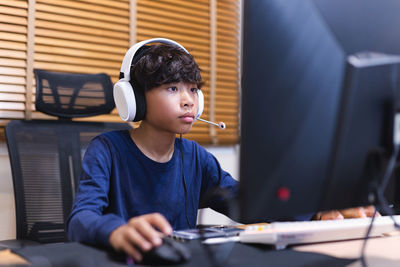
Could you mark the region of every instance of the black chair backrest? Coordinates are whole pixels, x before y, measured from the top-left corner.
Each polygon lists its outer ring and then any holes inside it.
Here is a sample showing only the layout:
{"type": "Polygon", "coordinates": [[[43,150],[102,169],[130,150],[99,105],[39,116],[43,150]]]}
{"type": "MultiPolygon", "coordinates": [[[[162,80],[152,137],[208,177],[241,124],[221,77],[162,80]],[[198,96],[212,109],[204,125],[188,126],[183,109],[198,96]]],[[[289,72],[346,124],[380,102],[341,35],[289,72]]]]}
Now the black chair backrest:
{"type": "MultiPolygon", "coordinates": [[[[90,104],[87,98],[88,94],[83,94],[78,87],[69,85],[63,78],[58,85],[58,79],[48,78],[45,71],[35,70],[36,77],[42,81],[37,82],[37,96],[42,93],[42,99],[41,108],[45,108],[44,113],[56,115],[64,119],[60,120],[48,120],[12,121],[6,126],[5,131],[12,171],[16,209],[17,239],[27,239],[45,243],[66,241],[65,222],[71,210],[75,191],[81,171],[81,162],[85,151],[91,139],[100,133],[115,130],[131,129],[131,125],[124,123],[78,122],[65,119],[66,118],[86,116],[90,114],[102,114],[110,112],[109,108],[110,104],[90,104]],[[58,91],[57,96],[48,96],[43,86],[47,88],[65,88],[64,92],[58,91]],[[62,98],[66,95],[71,95],[74,90],[74,99],[66,102],[75,103],[65,107],[62,98]],[[88,101],[84,108],[76,103],[85,103],[88,101]],[[102,112],[100,107],[105,108],[102,112]],[[59,97],[60,101],[55,99],[59,97]]],[[[102,103],[109,103],[112,98],[112,83],[102,87],[105,92],[96,92],[105,99],[93,102],[102,103]]],[[[80,75],[80,84],[85,85],[82,81],[84,75],[80,75]]],[[[76,84],[74,79],[69,83],[76,84]]],[[[95,84],[97,80],[92,80],[91,83],[95,84]]],[[[86,85],[82,91],[86,91],[86,85]]],[[[93,77],[90,73],[88,76],[93,77]]]]}
{"type": "Polygon", "coordinates": [[[83,74],[67,73],[51,72],[43,70],[35,69],[36,85],[36,100],[35,104],[38,111],[61,118],[85,117],[103,114],[108,114],[114,109],[115,105],[113,98],[113,85],[109,76],[103,73],[99,74],[83,74]]]}
{"type": "Polygon", "coordinates": [[[26,239],[38,241],[42,243],[66,241],[66,237],[64,229],[64,224],[71,210],[75,189],[78,184],[81,171],[81,161],[88,145],[93,137],[103,132],[120,129],[129,129],[130,125],[122,123],[108,123],[53,121],[12,121],[6,126],[5,131],[11,164],[16,206],[17,239],[26,239]]]}

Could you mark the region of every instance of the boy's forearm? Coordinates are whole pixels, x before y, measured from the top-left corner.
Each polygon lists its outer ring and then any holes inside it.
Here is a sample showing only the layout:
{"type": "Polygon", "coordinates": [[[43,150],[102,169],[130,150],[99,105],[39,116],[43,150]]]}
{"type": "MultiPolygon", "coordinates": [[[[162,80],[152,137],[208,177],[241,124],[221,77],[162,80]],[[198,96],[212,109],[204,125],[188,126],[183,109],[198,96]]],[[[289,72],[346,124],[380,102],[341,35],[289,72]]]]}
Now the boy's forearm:
{"type": "Polygon", "coordinates": [[[74,241],[89,243],[89,244],[105,246],[109,247],[109,237],[112,231],[122,225],[126,223],[122,218],[114,214],[100,215],[93,211],[87,210],[82,210],[71,217],[68,222],[67,229],[68,236],[69,240],[74,241]]]}

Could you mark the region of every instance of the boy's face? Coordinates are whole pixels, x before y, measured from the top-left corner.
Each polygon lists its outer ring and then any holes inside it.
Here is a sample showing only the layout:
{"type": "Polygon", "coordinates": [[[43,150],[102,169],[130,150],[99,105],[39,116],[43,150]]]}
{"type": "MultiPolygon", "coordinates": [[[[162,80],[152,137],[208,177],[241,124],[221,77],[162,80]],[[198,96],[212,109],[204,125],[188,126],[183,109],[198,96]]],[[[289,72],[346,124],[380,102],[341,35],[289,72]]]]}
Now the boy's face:
{"type": "Polygon", "coordinates": [[[198,104],[197,85],[192,83],[179,82],[175,83],[165,84],[151,89],[145,93],[146,103],[146,112],[145,121],[157,130],[166,131],[174,134],[179,133],[183,134],[189,132],[193,124],[195,115],[197,114],[198,104]]]}

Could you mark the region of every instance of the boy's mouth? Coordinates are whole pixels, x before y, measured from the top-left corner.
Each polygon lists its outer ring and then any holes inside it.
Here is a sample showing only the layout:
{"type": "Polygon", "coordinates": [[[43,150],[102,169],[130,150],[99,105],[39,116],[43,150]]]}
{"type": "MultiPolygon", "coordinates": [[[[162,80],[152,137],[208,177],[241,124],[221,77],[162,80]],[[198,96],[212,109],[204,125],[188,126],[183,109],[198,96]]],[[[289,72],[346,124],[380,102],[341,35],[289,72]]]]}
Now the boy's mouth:
{"type": "Polygon", "coordinates": [[[188,123],[192,123],[194,120],[194,115],[191,113],[185,113],[184,115],[180,116],[179,115],[179,119],[181,119],[185,122],[188,123]]]}

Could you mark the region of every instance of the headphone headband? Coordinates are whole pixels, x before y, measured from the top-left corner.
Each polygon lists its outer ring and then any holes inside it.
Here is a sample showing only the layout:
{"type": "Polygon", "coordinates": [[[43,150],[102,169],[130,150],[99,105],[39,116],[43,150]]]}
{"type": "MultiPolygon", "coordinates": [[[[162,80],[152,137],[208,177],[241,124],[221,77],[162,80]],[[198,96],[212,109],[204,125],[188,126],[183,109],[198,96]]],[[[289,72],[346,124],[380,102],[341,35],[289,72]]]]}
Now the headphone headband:
{"type": "Polygon", "coordinates": [[[164,38],[152,38],[154,39],[150,39],[139,42],[132,46],[126,53],[123,60],[120,71],[121,75],[120,80],[123,81],[130,81],[130,72],[131,64],[136,53],[141,47],[147,44],[152,43],[162,43],[174,45],[179,47],[189,54],[189,52],[180,44],[172,40],[164,38]]]}

